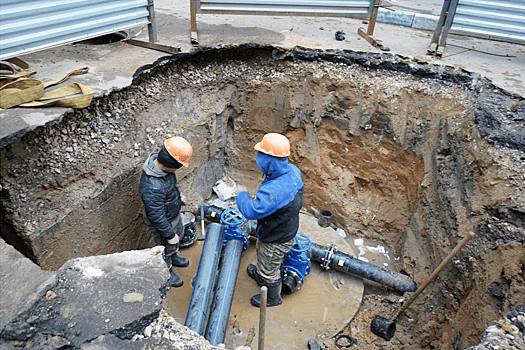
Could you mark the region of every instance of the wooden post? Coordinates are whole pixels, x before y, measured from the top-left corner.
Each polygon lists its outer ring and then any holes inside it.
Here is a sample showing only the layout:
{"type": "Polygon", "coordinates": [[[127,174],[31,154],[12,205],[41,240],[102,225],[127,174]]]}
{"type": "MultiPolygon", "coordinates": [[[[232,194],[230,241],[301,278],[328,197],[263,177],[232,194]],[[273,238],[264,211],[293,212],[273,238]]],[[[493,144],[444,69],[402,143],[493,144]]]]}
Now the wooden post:
{"type": "Polygon", "coordinates": [[[195,45],[198,45],[199,43],[197,30],[196,17],[198,3],[196,2],[199,0],[190,0],[190,29],[191,31],[190,35],[191,43],[195,45]]]}
{"type": "Polygon", "coordinates": [[[262,286],[260,290],[261,301],[260,308],[259,330],[258,343],[258,350],[264,350],[265,327],[266,316],[267,302],[267,288],[266,286],[262,286]]]}
{"type": "Polygon", "coordinates": [[[373,36],[373,34],[375,27],[379,7],[381,6],[382,0],[373,0],[371,1],[375,1],[375,2],[371,17],[369,21],[368,27],[366,33],[363,28],[358,28],[358,34],[360,35],[375,47],[379,47],[381,48],[383,46],[382,41],[373,36]]]}

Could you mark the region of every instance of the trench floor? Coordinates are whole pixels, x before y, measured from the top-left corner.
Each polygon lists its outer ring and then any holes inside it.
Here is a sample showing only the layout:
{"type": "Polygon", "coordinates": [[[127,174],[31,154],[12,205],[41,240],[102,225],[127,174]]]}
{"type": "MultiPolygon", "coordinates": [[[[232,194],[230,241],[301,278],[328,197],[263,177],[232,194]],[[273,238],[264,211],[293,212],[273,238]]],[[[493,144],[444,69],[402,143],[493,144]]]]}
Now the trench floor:
{"type": "MultiPolygon", "coordinates": [[[[265,346],[270,349],[290,349],[307,348],[308,339],[321,339],[332,337],[346,326],[357,312],[361,304],[364,288],[363,279],[333,270],[323,271],[317,262],[312,262],[311,272],[306,278],[302,289],[284,297],[281,306],[267,308],[265,346]]],[[[256,349],[258,345],[259,309],[251,306],[250,299],[252,295],[259,293],[259,287],[246,273],[247,265],[256,261],[255,244],[252,240],[247,250],[243,252],[225,339],[225,347],[231,349],[244,344],[256,349]]],[[[190,265],[186,268],[177,268],[176,273],[185,281],[182,287],[169,289],[165,302],[166,311],[183,325],[191,296],[191,280],[195,274],[202,249],[203,241],[197,241],[190,246],[180,250],[179,255],[190,259],[190,265]]],[[[311,215],[301,214],[299,232],[305,234],[314,242],[322,245],[335,244],[338,250],[356,256],[349,244],[333,228],[323,228],[317,225],[317,220],[311,215]]],[[[196,226],[200,235],[200,221],[197,220],[196,226]]]]}

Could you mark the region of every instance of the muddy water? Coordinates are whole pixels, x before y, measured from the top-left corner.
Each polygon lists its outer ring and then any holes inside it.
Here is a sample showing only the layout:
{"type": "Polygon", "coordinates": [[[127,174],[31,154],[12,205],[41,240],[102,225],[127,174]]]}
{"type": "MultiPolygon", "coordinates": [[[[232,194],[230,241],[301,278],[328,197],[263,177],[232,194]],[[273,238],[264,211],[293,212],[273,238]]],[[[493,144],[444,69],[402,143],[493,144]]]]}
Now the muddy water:
{"type": "MultiPolygon", "coordinates": [[[[306,348],[308,339],[313,338],[321,339],[333,336],[348,324],[359,308],[364,290],[363,279],[336,271],[323,271],[317,263],[313,262],[311,272],[305,279],[305,283],[301,290],[283,298],[283,304],[278,307],[268,308],[266,327],[265,345],[270,349],[306,348]]],[[[250,305],[250,297],[259,292],[259,288],[246,272],[247,265],[256,261],[255,243],[252,241],[242,257],[226,334],[225,345],[230,348],[251,343],[252,348],[256,348],[259,319],[259,309],[250,305]],[[253,341],[249,340],[254,332],[253,341]]],[[[181,251],[179,255],[190,259],[190,267],[175,270],[184,281],[182,288],[172,288],[167,295],[165,306],[169,314],[183,324],[191,296],[190,280],[195,275],[204,241],[198,241],[181,251]]],[[[307,215],[300,215],[300,232],[305,234],[318,244],[336,244],[338,249],[354,256],[357,256],[343,238],[332,229],[318,227],[315,219],[307,215]]]]}

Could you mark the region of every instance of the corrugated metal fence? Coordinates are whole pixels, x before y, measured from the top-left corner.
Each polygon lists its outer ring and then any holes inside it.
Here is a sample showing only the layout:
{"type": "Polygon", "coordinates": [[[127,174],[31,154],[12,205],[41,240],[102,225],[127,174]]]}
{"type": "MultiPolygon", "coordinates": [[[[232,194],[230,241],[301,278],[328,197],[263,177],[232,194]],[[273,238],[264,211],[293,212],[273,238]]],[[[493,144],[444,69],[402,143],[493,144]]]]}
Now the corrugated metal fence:
{"type": "Polygon", "coordinates": [[[341,17],[364,18],[370,17],[373,8],[370,0],[199,0],[197,13],[204,13],[211,14],[218,13],[252,15],[283,15],[306,16],[333,17],[341,17]]]}
{"type": "Polygon", "coordinates": [[[382,0],[190,0],[190,12],[191,40],[193,44],[198,44],[198,40],[196,16],[197,13],[208,14],[258,15],[293,16],[328,17],[367,18],[371,18],[375,7],[382,0]]]}
{"type": "Polygon", "coordinates": [[[0,0],[0,59],[4,59],[70,43],[138,26],[149,24],[150,8],[154,4],[147,0],[0,0]]]}
{"type": "Polygon", "coordinates": [[[454,33],[464,34],[482,38],[493,39],[491,38],[501,39],[514,42],[521,42],[525,43],[525,0],[459,0],[450,31],[454,33]]]}

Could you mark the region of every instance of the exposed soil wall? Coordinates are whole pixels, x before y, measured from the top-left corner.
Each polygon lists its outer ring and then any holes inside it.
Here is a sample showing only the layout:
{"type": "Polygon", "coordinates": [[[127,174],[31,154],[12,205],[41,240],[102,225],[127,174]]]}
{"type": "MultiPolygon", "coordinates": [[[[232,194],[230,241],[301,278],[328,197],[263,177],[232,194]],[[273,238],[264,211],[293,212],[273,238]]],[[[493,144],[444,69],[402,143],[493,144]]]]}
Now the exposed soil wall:
{"type": "Polygon", "coordinates": [[[150,152],[158,150],[164,138],[174,135],[186,136],[195,149],[189,168],[176,172],[189,210],[211,194],[211,185],[227,174],[254,193],[262,179],[255,163],[254,145],[267,131],[287,134],[293,146],[290,160],[302,170],[305,189],[305,209],[312,207],[333,210],[335,223],[351,235],[381,241],[395,249],[396,267],[421,284],[468,231],[475,231],[476,237],[399,319],[398,334],[388,343],[369,332],[370,322],[376,313],[388,318],[399,305],[400,296],[392,292],[390,298],[366,295],[361,310],[345,332],[357,337],[363,349],[395,348],[465,348],[478,343],[487,326],[524,302],[525,141],[523,98],[503,92],[475,74],[442,66],[430,66],[405,57],[337,51],[316,51],[299,48],[292,51],[269,48],[242,47],[198,52],[162,60],[138,73],[133,85],[96,101],[89,108],[66,115],[61,122],[33,132],[1,150],[2,236],[46,269],[54,269],[72,257],[141,248],[149,236],[142,219],[142,206],[137,189],[142,163],[150,152]]]}

